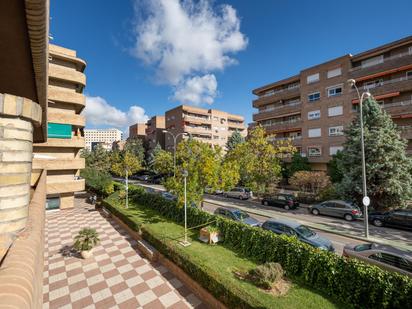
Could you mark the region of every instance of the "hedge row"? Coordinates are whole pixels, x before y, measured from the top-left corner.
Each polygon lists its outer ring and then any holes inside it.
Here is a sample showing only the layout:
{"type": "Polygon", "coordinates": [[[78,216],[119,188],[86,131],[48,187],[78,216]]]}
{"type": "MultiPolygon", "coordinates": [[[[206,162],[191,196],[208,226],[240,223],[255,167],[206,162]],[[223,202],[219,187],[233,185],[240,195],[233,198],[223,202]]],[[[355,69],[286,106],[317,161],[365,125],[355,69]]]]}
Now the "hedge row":
{"type": "MultiPolygon", "coordinates": [[[[237,251],[250,258],[261,263],[268,262],[279,262],[286,272],[287,276],[295,277],[341,302],[362,308],[412,308],[412,279],[397,273],[386,272],[377,267],[365,264],[354,259],[346,259],[335,254],[316,249],[293,238],[282,236],[254,227],[212,215],[196,208],[188,208],[187,213],[190,226],[195,226],[213,221],[224,236],[224,242],[232,247],[237,251]]],[[[135,187],[129,191],[132,199],[138,204],[155,209],[164,216],[178,223],[182,223],[184,219],[184,212],[182,208],[178,208],[174,202],[164,200],[160,195],[147,193],[140,188],[135,187]]],[[[125,219],[125,224],[132,220],[125,219]]]]}

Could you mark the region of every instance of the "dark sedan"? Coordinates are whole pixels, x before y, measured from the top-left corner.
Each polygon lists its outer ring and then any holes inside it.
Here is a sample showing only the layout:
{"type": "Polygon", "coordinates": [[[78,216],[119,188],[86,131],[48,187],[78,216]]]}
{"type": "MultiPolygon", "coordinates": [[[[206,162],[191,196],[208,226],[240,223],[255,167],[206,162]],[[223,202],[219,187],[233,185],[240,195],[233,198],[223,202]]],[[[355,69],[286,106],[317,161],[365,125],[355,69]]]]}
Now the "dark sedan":
{"type": "Polygon", "coordinates": [[[286,210],[299,208],[299,203],[293,195],[289,194],[277,194],[275,195],[267,196],[263,198],[262,199],[261,204],[267,206],[274,206],[283,208],[286,210]]]}
{"type": "Polygon", "coordinates": [[[385,212],[371,212],[369,215],[369,222],[378,227],[387,226],[397,227],[401,228],[412,229],[412,209],[396,209],[398,210],[393,210],[385,212]]]}

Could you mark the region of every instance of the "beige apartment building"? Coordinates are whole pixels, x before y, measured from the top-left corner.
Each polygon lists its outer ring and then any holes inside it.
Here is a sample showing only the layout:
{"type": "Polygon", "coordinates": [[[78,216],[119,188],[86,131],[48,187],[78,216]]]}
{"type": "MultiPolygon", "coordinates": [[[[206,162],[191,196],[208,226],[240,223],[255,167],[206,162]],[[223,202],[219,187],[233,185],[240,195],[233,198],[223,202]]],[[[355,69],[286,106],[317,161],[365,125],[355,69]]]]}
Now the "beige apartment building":
{"type": "Polygon", "coordinates": [[[165,123],[165,116],[161,116],[157,115],[159,116],[154,116],[149,120],[147,121],[146,125],[146,129],[145,133],[148,150],[149,152],[153,150],[156,146],[158,144],[160,145],[162,149],[165,149],[165,139],[163,131],[164,131],[166,126],[165,123]]]}
{"type": "Polygon", "coordinates": [[[47,116],[48,120],[48,138],[46,142],[34,144],[33,150],[34,154],[33,163],[32,183],[36,181],[42,170],[47,170],[47,198],[46,209],[70,208],[74,206],[74,192],[85,190],[85,180],[80,178],[80,170],[85,167],[85,159],[80,157],[80,151],[85,147],[85,140],[83,136],[83,129],[85,125],[85,118],[81,113],[85,106],[85,97],[82,92],[86,84],[86,77],[84,73],[86,63],[76,55],[76,51],[62,47],[49,44],[49,75],[47,116]]]}
{"type": "Polygon", "coordinates": [[[108,150],[112,150],[113,144],[115,142],[123,140],[123,132],[115,128],[110,129],[84,129],[85,143],[85,148],[89,150],[93,149],[95,145],[100,144],[104,149],[108,150]]]}
{"type": "Polygon", "coordinates": [[[147,123],[136,123],[136,124],[129,126],[129,138],[134,139],[132,138],[137,138],[143,140],[141,141],[145,141],[146,137],[146,135],[147,123]]]}
{"type": "Polygon", "coordinates": [[[345,82],[349,79],[355,79],[359,91],[369,91],[380,104],[385,111],[389,113],[402,132],[402,136],[408,140],[408,153],[412,154],[412,36],[354,55],[349,54],[303,70],[297,75],[257,88],[252,93],[259,97],[253,101],[253,107],[259,110],[253,116],[253,125],[260,124],[265,128],[268,134],[272,135],[271,140],[291,139],[302,155],[307,156],[314,169],[319,170],[325,170],[332,155],[341,150],[345,139],[343,131],[357,114],[359,101],[355,90],[345,82]]]}
{"type": "MultiPolygon", "coordinates": [[[[194,139],[213,145],[217,145],[225,149],[228,138],[237,130],[242,136],[246,136],[247,132],[244,122],[244,118],[242,116],[231,114],[226,112],[213,109],[206,109],[190,106],[182,105],[166,112],[166,129],[175,135],[186,132],[190,134],[194,139]]],[[[165,149],[172,151],[174,146],[174,141],[170,134],[166,134],[165,139],[165,149]]],[[[181,134],[177,140],[177,144],[182,138],[181,134]]]]}

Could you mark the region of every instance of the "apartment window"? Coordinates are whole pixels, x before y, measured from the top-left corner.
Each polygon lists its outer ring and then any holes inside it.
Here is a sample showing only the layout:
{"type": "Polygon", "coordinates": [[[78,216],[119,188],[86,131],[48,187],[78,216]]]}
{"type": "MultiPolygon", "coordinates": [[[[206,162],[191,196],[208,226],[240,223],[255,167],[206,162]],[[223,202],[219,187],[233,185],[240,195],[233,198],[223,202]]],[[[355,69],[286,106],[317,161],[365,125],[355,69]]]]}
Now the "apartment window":
{"type": "Polygon", "coordinates": [[[328,110],[328,116],[331,117],[338,116],[343,114],[343,106],[337,106],[333,107],[329,107],[328,110]]]}
{"type": "Polygon", "coordinates": [[[313,128],[308,130],[308,137],[310,138],[321,137],[321,128],[313,128]]]}
{"type": "Polygon", "coordinates": [[[383,83],[383,79],[380,79],[371,81],[365,83],[363,87],[364,87],[365,90],[367,90],[377,87],[381,86],[383,83]]]}
{"type": "Polygon", "coordinates": [[[336,68],[328,71],[327,74],[327,78],[332,78],[338,76],[340,76],[342,73],[341,67],[337,68],[336,68]]]}
{"type": "Polygon", "coordinates": [[[338,151],[342,151],[343,149],[343,147],[341,146],[331,146],[329,149],[329,153],[332,157],[332,155],[336,155],[338,151]]]}
{"type": "Polygon", "coordinates": [[[409,49],[409,54],[412,54],[412,46],[410,46],[409,49]]]}
{"type": "Polygon", "coordinates": [[[361,64],[362,68],[364,68],[376,65],[384,62],[383,54],[379,56],[373,57],[362,61],[361,64]]]}
{"type": "Polygon", "coordinates": [[[308,147],[308,156],[310,157],[314,157],[321,156],[321,147],[319,146],[312,146],[308,147]]]}
{"type": "Polygon", "coordinates": [[[219,136],[214,135],[213,138],[214,139],[216,140],[219,139],[219,136]]]}
{"type": "Polygon", "coordinates": [[[287,88],[290,90],[293,89],[298,88],[300,86],[299,82],[294,83],[288,84],[287,88]]]}
{"type": "Polygon", "coordinates": [[[342,85],[338,85],[340,86],[335,86],[327,88],[328,97],[338,96],[342,94],[342,85]]]}
{"type": "Polygon", "coordinates": [[[319,81],[319,73],[315,73],[317,74],[314,74],[307,76],[307,84],[309,84],[319,81]]]}
{"type": "Polygon", "coordinates": [[[342,136],[344,134],[343,130],[343,126],[335,126],[333,127],[329,127],[329,136],[342,136]]]}
{"type": "Polygon", "coordinates": [[[315,92],[308,95],[308,100],[309,102],[313,102],[319,100],[320,100],[320,92],[315,92]]]}
{"type": "Polygon", "coordinates": [[[412,71],[408,71],[407,73],[406,71],[406,75],[407,79],[412,79],[412,71]]]}
{"type": "Polygon", "coordinates": [[[219,121],[219,117],[215,117],[217,116],[213,117],[213,118],[215,121],[219,121]]]}
{"type": "Polygon", "coordinates": [[[321,115],[320,110],[314,110],[316,111],[312,111],[308,112],[308,120],[310,120],[319,119],[321,115]]]}

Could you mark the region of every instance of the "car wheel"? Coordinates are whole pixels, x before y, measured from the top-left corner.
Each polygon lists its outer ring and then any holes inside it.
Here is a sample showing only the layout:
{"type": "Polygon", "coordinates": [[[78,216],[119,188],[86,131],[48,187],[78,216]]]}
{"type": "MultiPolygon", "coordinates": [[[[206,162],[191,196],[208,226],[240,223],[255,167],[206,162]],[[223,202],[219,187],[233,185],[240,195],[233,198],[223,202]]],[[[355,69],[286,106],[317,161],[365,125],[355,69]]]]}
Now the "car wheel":
{"type": "Polygon", "coordinates": [[[289,205],[284,205],[284,209],[287,210],[291,209],[290,208],[289,205]]]}
{"type": "Polygon", "coordinates": [[[375,219],[372,221],[373,225],[374,225],[378,227],[382,227],[384,225],[382,220],[378,219],[375,219]]]}
{"type": "Polygon", "coordinates": [[[319,215],[320,211],[319,213],[319,210],[315,208],[316,209],[312,209],[312,211],[311,211],[313,215],[319,215]]]}
{"type": "Polygon", "coordinates": [[[263,205],[266,206],[270,205],[269,204],[268,201],[263,201],[263,205]]]}
{"type": "Polygon", "coordinates": [[[353,220],[353,216],[349,214],[345,214],[344,217],[345,220],[348,221],[352,221],[353,220]]]}
{"type": "Polygon", "coordinates": [[[242,200],[243,200],[243,198],[240,194],[239,199],[242,200]]]}

